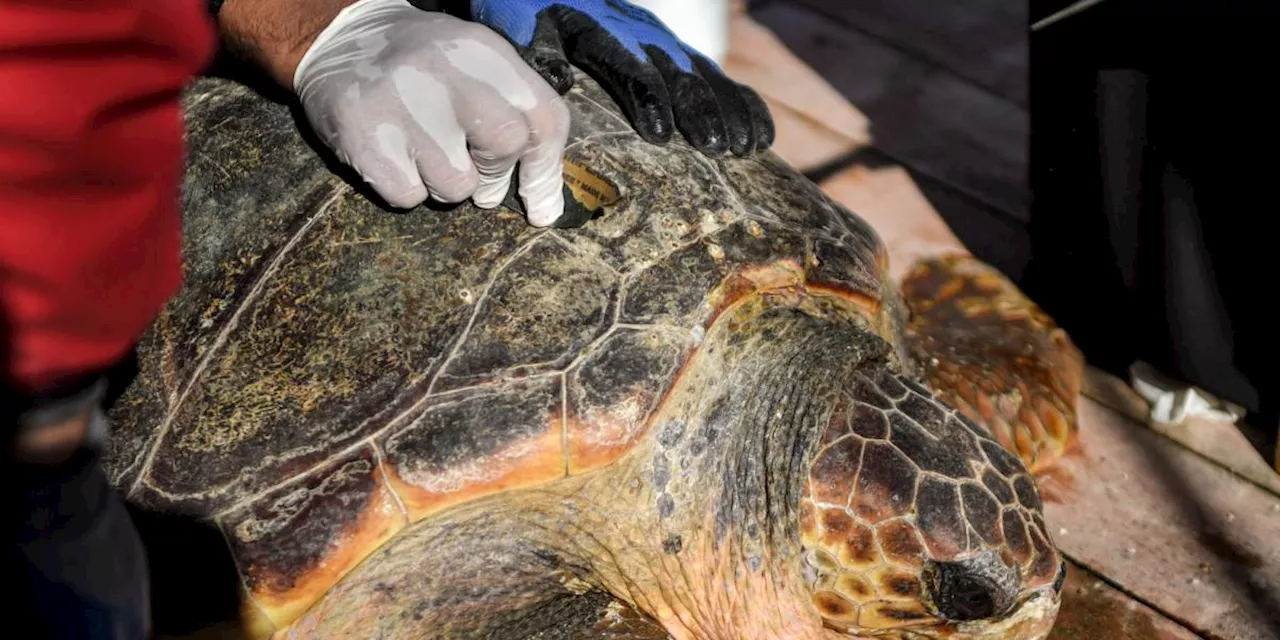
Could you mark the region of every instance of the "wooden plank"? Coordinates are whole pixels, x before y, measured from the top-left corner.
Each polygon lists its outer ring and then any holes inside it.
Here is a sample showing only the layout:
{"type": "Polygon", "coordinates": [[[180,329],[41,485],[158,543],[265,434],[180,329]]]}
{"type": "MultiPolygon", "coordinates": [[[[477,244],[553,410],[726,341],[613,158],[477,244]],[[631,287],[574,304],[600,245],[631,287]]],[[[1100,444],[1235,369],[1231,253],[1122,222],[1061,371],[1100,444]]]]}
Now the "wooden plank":
{"type": "Polygon", "coordinates": [[[867,118],[819,75],[797,58],[767,29],[758,24],[748,14],[739,12],[732,20],[730,30],[730,49],[724,67],[730,77],[753,88],[765,98],[774,116],[778,134],[774,149],[782,157],[801,170],[830,161],[870,141],[867,118]]]}
{"type": "Polygon", "coordinates": [[[868,221],[889,249],[891,270],[895,278],[900,278],[918,258],[952,252],[969,252],[994,266],[1015,280],[1020,276],[1029,258],[1029,245],[1024,227],[995,214],[939,183],[920,176],[918,181],[903,168],[869,152],[868,162],[861,162],[821,182],[824,191],[868,221]],[[938,211],[948,212],[945,219],[938,211]]]}
{"type": "Polygon", "coordinates": [[[1088,397],[1177,442],[1280,497],[1280,476],[1254,446],[1238,426],[1229,422],[1197,416],[1193,416],[1181,423],[1168,425],[1156,423],[1149,419],[1149,404],[1123,381],[1102,371],[1091,368],[1086,373],[1083,391],[1088,397]]]}
{"type": "Polygon", "coordinates": [[[802,4],[846,26],[866,33],[923,60],[946,69],[989,91],[1025,108],[1028,102],[1029,38],[1029,9],[1027,3],[998,0],[970,0],[966,2],[941,2],[931,0],[797,0],[802,4]]]}
{"type": "Polygon", "coordinates": [[[1196,634],[1112,587],[1083,568],[1068,562],[1068,575],[1062,595],[1062,603],[1057,620],[1047,640],[1198,640],[1196,634]]]}
{"type": "Polygon", "coordinates": [[[870,119],[875,145],[905,164],[1019,220],[1026,220],[1028,199],[1027,170],[1029,119],[1026,110],[950,73],[944,69],[912,57],[873,38],[837,25],[831,20],[797,5],[772,3],[751,14],[870,119]]]}
{"type": "Polygon", "coordinates": [[[798,112],[766,95],[764,99],[774,119],[777,134],[772,151],[794,167],[803,172],[834,161],[859,148],[862,142],[834,132],[802,112],[798,112]]]}
{"type": "Polygon", "coordinates": [[[1041,482],[1046,501],[1046,519],[1059,547],[1072,559],[1123,587],[1127,592],[1186,625],[1213,637],[1246,640],[1280,637],[1280,525],[1280,498],[1242,479],[1113,410],[1084,397],[1081,401],[1081,452],[1065,461],[1060,473],[1041,482]]]}
{"type": "Polygon", "coordinates": [[[944,219],[974,255],[995,267],[1014,282],[1020,282],[1031,257],[1031,240],[1025,223],[1014,219],[938,181],[913,170],[912,174],[921,190],[937,211],[945,213],[944,219]]]}
{"type": "MultiPolygon", "coordinates": [[[[739,14],[733,26],[730,55],[725,70],[737,80],[751,85],[764,96],[773,113],[779,132],[773,151],[803,172],[836,162],[852,152],[867,152],[876,164],[892,164],[878,150],[866,147],[870,141],[867,119],[805,64],[794,57],[777,38],[746,15],[739,14]]],[[[1029,243],[1025,225],[927,175],[916,172],[917,186],[934,209],[943,211],[947,222],[961,241],[977,255],[1014,279],[1020,277],[1029,259],[1029,243]]],[[[885,220],[901,219],[901,215],[888,210],[885,220]]],[[[837,175],[823,182],[838,184],[845,178],[837,175]]],[[[882,196],[876,201],[887,202],[882,196]]]]}
{"type": "Polygon", "coordinates": [[[819,184],[825,193],[859,215],[873,227],[888,250],[891,277],[896,281],[901,279],[914,263],[924,257],[954,252],[967,253],[966,247],[943,220],[903,168],[895,166],[875,168],[864,165],[856,165],[819,184]]]}

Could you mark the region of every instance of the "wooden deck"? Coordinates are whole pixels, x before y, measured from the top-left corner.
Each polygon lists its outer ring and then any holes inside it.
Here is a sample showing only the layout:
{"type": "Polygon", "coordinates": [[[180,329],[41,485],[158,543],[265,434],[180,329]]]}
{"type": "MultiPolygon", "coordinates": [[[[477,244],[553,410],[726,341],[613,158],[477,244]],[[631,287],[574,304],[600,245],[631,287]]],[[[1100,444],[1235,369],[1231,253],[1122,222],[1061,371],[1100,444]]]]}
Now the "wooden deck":
{"type": "MultiPolygon", "coordinates": [[[[879,226],[959,244],[1016,278],[1025,264],[1026,168],[1025,4],[984,0],[953,4],[913,0],[764,0],[736,19],[728,71],[764,94],[779,121],[778,153],[813,176],[832,195],[879,226]]],[[[1051,638],[1089,640],[1173,638],[1280,639],[1280,478],[1233,425],[1194,419],[1172,428],[1147,425],[1145,403],[1122,382],[1091,369],[1081,404],[1081,451],[1042,484],[1050,528],[1072,564],[1061,615],[1051,638]]],[[[891,253],[910,254],[894,245],[910,242],[907,235],[888,233],[891,253]]]]}

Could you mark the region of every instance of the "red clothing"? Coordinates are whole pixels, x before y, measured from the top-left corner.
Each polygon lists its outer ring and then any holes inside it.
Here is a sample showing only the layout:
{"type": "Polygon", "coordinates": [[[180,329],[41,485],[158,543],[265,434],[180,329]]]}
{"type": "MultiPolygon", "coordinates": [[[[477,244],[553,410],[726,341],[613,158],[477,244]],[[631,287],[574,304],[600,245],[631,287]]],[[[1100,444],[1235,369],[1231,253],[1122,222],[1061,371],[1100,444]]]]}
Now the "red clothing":
{"type": "Polygon", "coordinates": [[[35,392],[73,377],[98,371],[123,357],[181,283],[179,188],[185,159],[179,97],[186,83],[210,61],[215,45],[214,27],[199,0],[0,0],[0,358],[0,373],[22,391],[35,392]]]}

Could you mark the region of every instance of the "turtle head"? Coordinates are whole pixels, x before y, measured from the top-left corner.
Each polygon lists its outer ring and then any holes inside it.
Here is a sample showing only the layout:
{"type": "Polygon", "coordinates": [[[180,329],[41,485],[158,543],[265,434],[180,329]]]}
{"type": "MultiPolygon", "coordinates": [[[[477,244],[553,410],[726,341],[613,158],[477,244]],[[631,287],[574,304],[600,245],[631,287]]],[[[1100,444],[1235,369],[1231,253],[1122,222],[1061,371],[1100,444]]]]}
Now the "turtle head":
{"type": "Polygon", "coordinates": [[[928,390],[885,369],[857,375],[847,393],[842,394],[808,472],[801,504],[802,573],[816,607],[827,628],[859,638],[1038,639],[1048,634],[1056,616],[1066,568],[1045,527],[1039,495],[1024,466],[966,418],[935,399],[928,390]]]}

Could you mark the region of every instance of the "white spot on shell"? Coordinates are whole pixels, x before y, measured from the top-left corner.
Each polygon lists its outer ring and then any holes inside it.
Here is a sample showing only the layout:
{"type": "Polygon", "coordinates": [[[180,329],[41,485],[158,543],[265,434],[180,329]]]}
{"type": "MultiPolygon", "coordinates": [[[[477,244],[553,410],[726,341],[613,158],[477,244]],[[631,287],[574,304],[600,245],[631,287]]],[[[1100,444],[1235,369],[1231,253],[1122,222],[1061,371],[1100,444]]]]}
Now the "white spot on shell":
{"type": "Polygon", "coordinates": [[[724,260],[725,254],[723,248],[716,244],[708,244],[707,249],[712,258],[718,261],[724,260]]]}
{"type": "Polygon", "coordinates": [[[704,210],[700,211],[701,215],[699,227],[702,234],[709,234],[720,228],[721,224],[712,211],[704,210]]]}
{"type": "Polygon", "coordinates": [[[635,397],[629,397],[624,402],[615,403],[611,411],[614,418],[626,424],[633,425],[641,421],[644,411],[644,407],[642,407],[635,397]]]}
{"type": "Polygon", "coordinates": [[[705,337],[706,333],[704,327],[700,326],[694,326],[691,330],[691,334],[695,344],[700,344],[705,337]]]}

